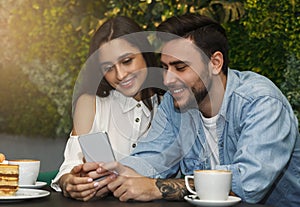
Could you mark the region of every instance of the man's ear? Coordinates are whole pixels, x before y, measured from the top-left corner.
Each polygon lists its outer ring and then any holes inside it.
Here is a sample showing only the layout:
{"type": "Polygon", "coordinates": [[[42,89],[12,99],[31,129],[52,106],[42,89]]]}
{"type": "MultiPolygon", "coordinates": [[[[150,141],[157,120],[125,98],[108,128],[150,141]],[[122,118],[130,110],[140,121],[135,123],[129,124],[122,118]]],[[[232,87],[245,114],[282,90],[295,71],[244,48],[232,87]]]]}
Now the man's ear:
{"type": "Polygon", "coordinates": [[[213,68],[212,72],[214,75],[218,75],[221,72],[223,65],[224,62],[223,55],[220,51],[216,51],[211,57],[211,61],[212,67],[213,68]]]}

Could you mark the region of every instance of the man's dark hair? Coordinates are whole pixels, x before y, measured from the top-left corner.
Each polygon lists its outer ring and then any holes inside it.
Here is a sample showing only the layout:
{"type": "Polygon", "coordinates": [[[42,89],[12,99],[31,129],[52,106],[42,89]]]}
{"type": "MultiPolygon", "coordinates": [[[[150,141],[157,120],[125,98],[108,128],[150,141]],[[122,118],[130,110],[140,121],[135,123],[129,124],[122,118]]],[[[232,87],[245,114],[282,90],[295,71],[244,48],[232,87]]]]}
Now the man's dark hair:
{"type": "MultiPolygon", "coordinates": [[[[227,75],[228,66],[229,62],[228,53],[229,48],[225,30],[219,23],[213,20],[208,17],[202,15],[190,14],[186,14],[181,16],[174,16],[168,19],[162,23],[157,27],[157,32],[163,32],[170,33],[179,37],[188,38],[194,41],[195,45],[204,52],[209,59],[216,51],[220,51],[223,55],[224,63],[222,68],[223,74],[227,75]]],[[[158,33],[158,37],[163,41],[170,41],[170,39],[165,39],[166,35],[158,33]]]]}

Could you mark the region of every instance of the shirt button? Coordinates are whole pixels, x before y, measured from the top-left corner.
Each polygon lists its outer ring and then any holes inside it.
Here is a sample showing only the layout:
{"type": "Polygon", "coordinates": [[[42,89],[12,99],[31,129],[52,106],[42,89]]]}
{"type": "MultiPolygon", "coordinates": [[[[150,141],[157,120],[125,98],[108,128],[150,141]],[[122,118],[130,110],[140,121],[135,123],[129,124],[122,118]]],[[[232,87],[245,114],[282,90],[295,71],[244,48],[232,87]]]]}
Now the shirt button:
{"type": "Polygon", "coordinates": [[[139,108],[140,106],[141,108],[141,104],[139,102],[136,106],[139,108]]]}
{"type": "Polygon", "coordinates": [[[136,117],[135,122],[139,122],[140,120],[141,119],[137,118],[136,117]]]}
{"type": "Polygon", "coordinates": [[[136,144],[134,142],[132,145],[132,148],[135,148],[136,146],[136,144]]]}

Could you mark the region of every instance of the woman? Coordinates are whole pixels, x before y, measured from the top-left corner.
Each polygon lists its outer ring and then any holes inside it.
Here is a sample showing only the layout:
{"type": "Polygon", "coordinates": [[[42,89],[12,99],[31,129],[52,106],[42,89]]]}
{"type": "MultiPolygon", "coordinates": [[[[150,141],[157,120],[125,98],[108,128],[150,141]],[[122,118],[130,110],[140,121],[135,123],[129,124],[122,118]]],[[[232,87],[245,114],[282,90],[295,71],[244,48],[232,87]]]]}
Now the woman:
{"type": "MultiPolygon", "coordinates": [[[[159,102],[162,94],[161,85],[161,76],[157,76],[158,70],[149,69],[156,66],[155,58],[145,34],[141,33],[142,30],[135,22],[128,18],[119,16],[105,22],[96,32],[91,42],[89,57],[85,70],[83,70],[77,83],[79,83],[75,89],[73,100],[75,107],[73,107],[73,129],[64,153],[65,159],[56,178],[53,181],[51,186],[58,191],[62,190],[64,195],[79,200],[88,200],[94,197],[101,196],[108,192],[106,185],[109,181],[109,175],[106,179],[96,182],[87,176],[89,169],[85,169],[83,162],[83,156],[78,141],[78,135],[102,131],[106,131],[108,135],[117,160],[129,155],[135,147],[139,137],[146,133],[150,125],[151,120],[159,102]],[[149,83],[155,75],[156,88],[148,87],[149,83]]],[[[112,180],[115,175],[111,175],[112,180]]]]}

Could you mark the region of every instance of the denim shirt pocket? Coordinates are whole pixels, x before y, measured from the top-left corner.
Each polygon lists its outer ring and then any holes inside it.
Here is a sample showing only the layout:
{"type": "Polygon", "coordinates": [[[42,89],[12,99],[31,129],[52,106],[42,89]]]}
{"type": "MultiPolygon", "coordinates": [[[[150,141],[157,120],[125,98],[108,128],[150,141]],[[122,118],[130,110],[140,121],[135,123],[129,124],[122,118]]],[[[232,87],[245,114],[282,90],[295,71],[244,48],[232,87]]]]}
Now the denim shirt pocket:
{"type": "Polygon", "coordinates": [[[181,161],[180,165],[181,171],[183,175],[190,175],[194,174],[194,170],[200,170],[205,169],[206,163],[205,161],[193,158],[185,158],[181,161]]]}

